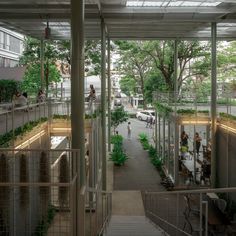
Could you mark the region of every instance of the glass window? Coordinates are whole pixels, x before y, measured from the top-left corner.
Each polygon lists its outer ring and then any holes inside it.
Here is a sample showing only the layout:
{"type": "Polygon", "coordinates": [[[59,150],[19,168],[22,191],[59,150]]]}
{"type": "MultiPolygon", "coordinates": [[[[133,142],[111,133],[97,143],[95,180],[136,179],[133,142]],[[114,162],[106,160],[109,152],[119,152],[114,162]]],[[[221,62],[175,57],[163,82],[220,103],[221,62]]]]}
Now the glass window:
{"type": "Polygon", "coordinates": [[[0,48],[4,48],[4,33],[0,31],[0,48]]]}
{"type": "Polygon", "coordinates": [[[16,53],[20,53],[21,46],[20,44],[20,40],[12,36],[9,37],[10,45],[9,50],[16,53]]]}

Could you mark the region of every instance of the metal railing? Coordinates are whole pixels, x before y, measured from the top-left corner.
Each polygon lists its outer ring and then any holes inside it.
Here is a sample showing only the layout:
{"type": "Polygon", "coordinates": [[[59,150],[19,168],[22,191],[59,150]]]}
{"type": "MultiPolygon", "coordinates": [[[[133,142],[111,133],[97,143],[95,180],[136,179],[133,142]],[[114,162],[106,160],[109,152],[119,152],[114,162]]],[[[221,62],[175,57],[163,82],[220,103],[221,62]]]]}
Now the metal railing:
{"type": "Polygon", "coordinates": [[[79,150],[39,150],[27,149],[23,150],[17,149],[0,149],[0,234],[3,235],[68,235],[72,235],[74,228],[76,224],[74,216],[76,196],[76,190],[77,174],[73,169],[74,162],[79,159],[79,150]]]}
{"type": "Polygon", "coordinates": [[[103,234],[106,230],[108,224],[110,220],[112,211],[112,193],[110,192],[88,188],[86,192],[85,204],[87,217],[86,228],[86,236],[98,236],[103,235],[103,234]]]}
{"type": "Polygon", "coordinates": [[[145,192],[144,201],[146,216],[162,228],[166,232],[170,235],[210,235],[214,235],[221,232],[223,236],[230,232],[231,221],[236,213],[234,206],[236,202],[236,188],[231,188],[207,189],[182,191],[164,192],[145,192]],[[219,206],[218,202],[224,203],[223,205],[219,206]]]}
{"type": "Polygon", "coordinates": [[[81,188],[79,196],[77,192],[78,177],[75,166],[79,161],[79,150],[63,149],[50,150],[36,149],[0,149],[0,235],[69,235],[67,236],[75,235],[79,226],[80,235],[93,236],[102,235],[106,228],[111,216],[112,206],[112,196],[110,192],[105,192],[98,189],[90,189],[85,186],[81,188]],[[76,205],[80,210],[80,214],[78,218],[76,216],[76,205]]]}
{"type": "MultiPolygon", "coordinates": [[[[71,104],[70,100],[53,100],[49,99],[47,102],[37,103],[19,107],[15,107],[14,104],[10,103],[4,109],[0,111],[0,134],[3,134],[15,129],[31,121],[37,121],[41,118],[50,118],[58,116],[63,116],[69,119],[71,114],[71,104]]],[[[94,101],[85,102],[85,113],[91,115],[98,111],[100,106],[99,100],[94,101]]]]}

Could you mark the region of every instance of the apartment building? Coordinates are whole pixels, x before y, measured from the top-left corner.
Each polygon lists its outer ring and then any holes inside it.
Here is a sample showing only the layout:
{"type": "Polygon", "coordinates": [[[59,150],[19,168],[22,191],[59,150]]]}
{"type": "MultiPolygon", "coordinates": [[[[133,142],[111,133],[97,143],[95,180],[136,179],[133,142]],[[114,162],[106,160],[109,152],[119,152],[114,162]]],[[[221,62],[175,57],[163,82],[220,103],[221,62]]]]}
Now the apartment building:
{"type": "Polygon", "coordinates": [[[23,51],[23,42],[24,36],[20,34],[4,28],[0,27],[0,67],[14,67],[18,66],[19,62],[19,58],[23,51]]]}

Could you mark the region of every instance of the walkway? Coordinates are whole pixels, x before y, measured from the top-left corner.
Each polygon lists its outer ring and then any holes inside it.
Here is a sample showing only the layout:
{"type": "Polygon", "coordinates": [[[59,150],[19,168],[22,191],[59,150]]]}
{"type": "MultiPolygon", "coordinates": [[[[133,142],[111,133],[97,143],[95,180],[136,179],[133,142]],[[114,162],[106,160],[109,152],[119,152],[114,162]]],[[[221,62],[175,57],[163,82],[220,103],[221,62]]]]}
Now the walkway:
{"type": "Polygon", "coordinates": [[[138,139],[138,134],[142,132],[146,132],[151,138],[153,130],[145,127],[145,122],[142,122],[136,119],[130,119],[132,129],[132,133],[131,140],[127,140],[127,123],[120,125],[119,129],[119,133],[124,137],[124,141],[123,146],[129,158],[125,165],[120,167],[114,166],[114,181],[113,190],[142,190],[161,191],[165,190],[163,186],[159,184],[161,180],[158,172],[154,166],[150,162],[147,151],[143,150],[143,149],[138,139]]]}

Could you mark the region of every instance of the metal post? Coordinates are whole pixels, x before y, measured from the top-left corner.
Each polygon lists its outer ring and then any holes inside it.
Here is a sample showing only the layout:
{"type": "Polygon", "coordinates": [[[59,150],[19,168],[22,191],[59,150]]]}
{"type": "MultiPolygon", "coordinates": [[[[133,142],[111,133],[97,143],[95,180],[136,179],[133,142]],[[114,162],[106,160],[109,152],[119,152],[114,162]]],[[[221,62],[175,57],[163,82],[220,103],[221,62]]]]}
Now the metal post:
{"type": "Polygon", "coordinates": [[[166,164],[165,161],[166,161],[165,154],[165,119],[166,119],[164,115],[163,117],[163,128],[162,126],[163,130],[162,128],[163,132],[163,138],[162,142],[163,142],[162,157],[163,163],[166,164]]]}
{"type": "Polygon", "coordinates": [[[101,133],[102,139],[101,137],[102,145],[101,149],[102,163],[102,189],[105,190],[106,190],[106,47],[105,28],[105,24],[103,18],[101,21],[101,108],[102,112],[101,117],[101,121],[102,135],[101,133]]]}
{"type": "Polygon", "coordinates": [[[40,44],[40,70],[41,86],[42,91],[44,88],[44,41],[45,40],[41,39],[40,44]]]}
{"type": "Polygon", "coordinates": [[[155,146],[156,152],[158,150],[158,146],[157,139],[158,141],[157,136],[158,135],[157,132],[158,132],[157,129],[158,129],[157,124],[158,116],[157,118],[158,113],[157,115],[157,109],[155,109],[155,146]]]}
{"type": "Polygon", "coordinates": [[[158,115],[158,153],[160,158],[161,156],[161,124],[160,126],[161,122],[161,118],[159,114],[158,115]]]}
{"type": "Polygon", "coordinates": [[[79,181],[77,181],[76,188],[77,199],[76,200],[76,218],[74,222],[78,225],[76,229],[76,235],[85,235],[84,229],[85,223],[85,211],[83,202],[80,195],[81,188],[85,185],[86,178],[85,177],[85,146],[84,123],[84,0],[76,1],[78,0],[71,0],[71,43],[72,47],[71,58],[71,110],[71,125],[72,145],[72,149],[79,149],[80,151],[79,156],[76,156],[76,160],[73,161],[73,170],[75,170],[79,177],[79,181]]]}
{"type": "MultiPolygon", "coordinates": [[[[168,140],[168,155],[167,160],[168,172],[170,172],[170,162],[171,164],[170,159],[170,155],[171,157],[170,152],[171,149],[170,144],[170,138],[171,134],[170,129],[170,121],[169,119],[167,124],[168,126],[168,138],[167,136],[168,140]]],[[[173,173],[169,173],[172,175],[173,175],[173,173]]]]}
{"type": "Polygon", "coordinates": [[[177,115],[177,109],[176,105],[178,97],[178,44],[177,40],[175,40],[174,45],[174,82],[175,80],[174,87],[174,91],[175,109],[175,138],[174,140],[175,144],[174,163],[174,173],[175,185],[178,185],[179,179],[178,181],[179,162],[178,164],[179,156],[179,128],[177,120],[176,121],[177,115]]]}
{"type": "Polygon", "coordinates": [[[216,41],[217,29],[216,24],[214,21],[211,25],[211,132],[211,180],[211,184],[213,188],[216,187],[216,107],[217,103],[216,99],[217,85],[217,79],[216,60],[216,41]]]}
{"type": "Polygon", "coordinates": [[[111,149],[111,141],[110,143],[111,139],[111,85],[110,68],[111,61],[110,54],[110,38],[108,38],[107,52],[108,54],[108,74],[107,72],[108,78],[107,77],[108,83],[108,150],[110,153],[111,149]]]}

